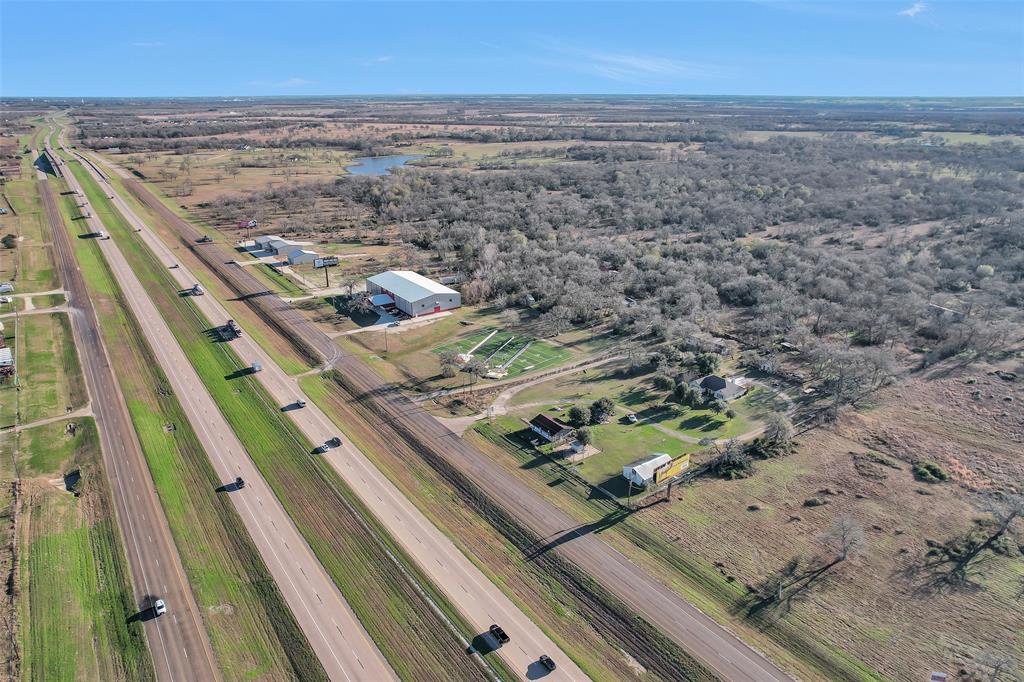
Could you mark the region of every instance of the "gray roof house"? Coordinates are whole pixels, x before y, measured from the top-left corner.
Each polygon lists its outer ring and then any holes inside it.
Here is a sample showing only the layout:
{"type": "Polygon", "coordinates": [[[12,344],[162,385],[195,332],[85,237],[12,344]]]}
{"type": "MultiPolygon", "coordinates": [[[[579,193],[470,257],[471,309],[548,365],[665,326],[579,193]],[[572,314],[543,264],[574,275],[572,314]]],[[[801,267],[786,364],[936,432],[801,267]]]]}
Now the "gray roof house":
{"type": "Polygon", "coordinates": [[[720,377],[716,375],[709,375],[690,383],[692,387],[701,391],[704,395],[713,397],[718,400],[729,401],[734,400],[744,395],[747,391],[747,389],[731,380],[720,377]]]}

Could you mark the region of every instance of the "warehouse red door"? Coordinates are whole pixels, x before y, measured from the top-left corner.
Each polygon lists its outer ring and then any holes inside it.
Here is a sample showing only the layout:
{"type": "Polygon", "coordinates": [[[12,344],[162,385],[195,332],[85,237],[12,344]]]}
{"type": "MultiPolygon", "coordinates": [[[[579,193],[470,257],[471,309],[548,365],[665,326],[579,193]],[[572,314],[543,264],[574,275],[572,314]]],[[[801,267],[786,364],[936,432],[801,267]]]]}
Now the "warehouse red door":
{"type": "Polygon", "coordinates": [[[440,304],[436,304],[433,311],[435,313],[437,313],[441,311],[441,307],[440,304]]]}

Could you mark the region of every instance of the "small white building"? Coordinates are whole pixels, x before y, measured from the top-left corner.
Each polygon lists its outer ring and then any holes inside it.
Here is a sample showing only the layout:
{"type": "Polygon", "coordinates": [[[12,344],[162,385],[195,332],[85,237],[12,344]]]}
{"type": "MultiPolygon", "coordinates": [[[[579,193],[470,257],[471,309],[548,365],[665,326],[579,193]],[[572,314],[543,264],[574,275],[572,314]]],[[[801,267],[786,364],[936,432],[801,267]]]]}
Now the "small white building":
{"type": "Polygon", "coordinates": [[[0,368],[7,367],[13,367],[14,361],[11,349],[8,347],[2,347],[0,350],[0,368]]]}
{"type": "Polygon", "coordinates": [[[461,306],[461,295],[456,291],[437,282],[411,271],[387,271],[367,279],[367,290],[370,295],[386,294],[392,298],[396,308],[410,317],[414,317],[454,309],[461,306]]]}
{"type": "Polygon", "coordinates": [[[665,453],[654,453],[654,454],[632,463],[623,467],[622,476],[636,486],[643,488],[653,481],[657,470],[672,461],[672,457],[665,453]]]}
{"type": "Polygon", "coordinates": [[[289,265],[293,265],[313,263],[319,256],[316,252],[304,249],[294,249],[289,252],[287,257],[289,265]]]}
{"type": "Polygon", "coordinates": [[[9,282],[0,283],[0,293],[10,293],[15,291],[14,286],[9,282]]]}

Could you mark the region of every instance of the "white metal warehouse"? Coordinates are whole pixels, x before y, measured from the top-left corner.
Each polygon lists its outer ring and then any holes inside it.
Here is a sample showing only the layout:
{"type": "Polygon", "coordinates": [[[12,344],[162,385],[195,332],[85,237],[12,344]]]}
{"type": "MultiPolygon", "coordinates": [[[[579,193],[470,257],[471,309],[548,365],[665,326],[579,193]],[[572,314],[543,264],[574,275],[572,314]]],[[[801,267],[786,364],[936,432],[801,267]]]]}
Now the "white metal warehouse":
{"type": "Polygon", "coordinates": [[[367,291],[371,296],[383,294],[391,297],[397,309],[412,317],[435,313],[460,307],[462,298],[458,292],[437,282],[411,271],[387,271],[367,279],[367,291]]]}

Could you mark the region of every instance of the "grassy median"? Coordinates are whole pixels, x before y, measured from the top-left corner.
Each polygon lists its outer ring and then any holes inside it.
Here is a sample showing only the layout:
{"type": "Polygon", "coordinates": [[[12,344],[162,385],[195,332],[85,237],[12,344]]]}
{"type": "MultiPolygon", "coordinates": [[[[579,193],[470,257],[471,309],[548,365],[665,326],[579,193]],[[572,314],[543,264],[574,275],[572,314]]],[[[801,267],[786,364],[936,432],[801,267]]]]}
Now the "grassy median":
{"type": "MultiPolygon", "coordinates": [[[[211,340],[211,326],[188,300],[177,295],[177,285],[140,239],[119,220],[107,224],[121,249],[204,382],[221,411],[315,553],[400,678],[410,680],[485,679],[485,670],[465,652],[465,643],[449,630],[452,623],[467,641],[474,635],[452,606],[427,580],[331,467],[321,459],[309,455],[313,447],[256,380],[243,371],[249,363],[237,357],[229,345],[211,340]]],[[[495,654],[487,662],[497,675],[510,679],[516,677],[495,654]]],[[[106,197],[98,196],[94,207],[102,216],[106,197]]],[[[83,184],[92,200],[94,183],[88,177],[83,184]]]]}
{"type": "Polygon", "coordinates": [[[215,490],[221,484],[172,391],[94,240],[80,240],[72,233],[72,244],[100,319],[101,329],[124,394],[129,397],[127,404],[179,552],[225,679],[323,679],[327,678],[230,501],[215,490]]]}

